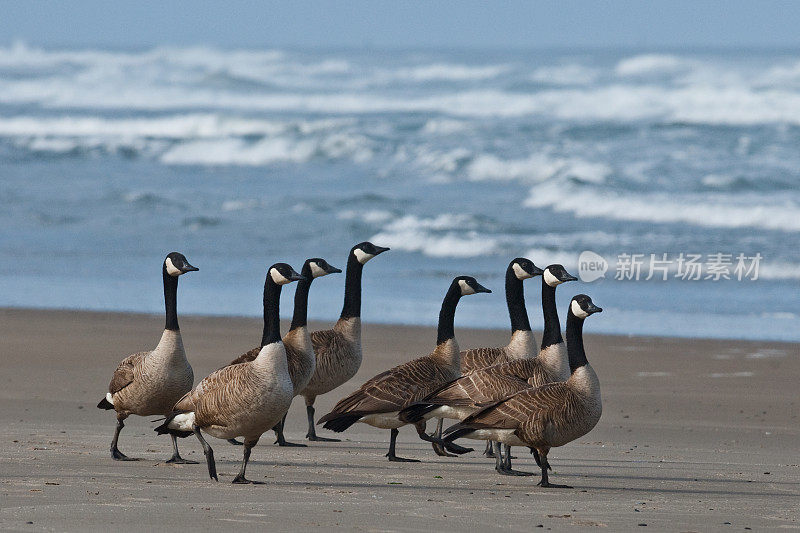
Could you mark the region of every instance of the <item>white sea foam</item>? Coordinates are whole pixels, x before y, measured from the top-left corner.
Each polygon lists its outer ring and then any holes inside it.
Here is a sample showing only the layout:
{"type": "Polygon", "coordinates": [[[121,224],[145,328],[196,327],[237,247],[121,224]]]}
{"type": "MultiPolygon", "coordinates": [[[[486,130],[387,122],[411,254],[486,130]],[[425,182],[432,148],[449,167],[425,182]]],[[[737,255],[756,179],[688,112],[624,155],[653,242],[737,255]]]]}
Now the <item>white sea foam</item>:
{"type": "Polygon", "coordinates": [[[662,54],[643,54],[624,59],[618,62],[615,68],[617,74],[623,76],[636,76],[658,74],[672,74],[684,70],[695,63],[674,55],[662,54]]]}
{"type": "Polygon", "coordinates": [[[773,197],[738,201],[732,197],[679,198],[673,194],[627,194],[576,186],[553,180],[532,187],[529,196],[523,205],[532,208],[550,208],[559,212],[569,212],[580,218],[592,217],[661,223],[687,223],[699,226],[734,228],[752,227],[789,232],[800,232],[800,207],[789,200],[783,201],[773,197]]]}
{"type": "Polygon", "coordinates": [[[508,180],[519,179],[538,182],[555,177],[568,177],[587,182],[602,183],[611,172],[611,168],[603,163],[594,163],[579,159],[572,159],[553,157],[543,154],[533,154],[527,158],[503,160],[493,155],[483,154],[478,156],[472,161],[467,170],[470,179],[478,181],[485,180],[508,180]]]}
{"type": "Polygon", "coordinates": [[[566,64],[562,65],[541,67],[535,70],[531,76],[531,79],[538,82],[554,85],[588,85],[596,81],[600,75],[600,70],[579,64],[566,64]]]}
{"type": "Polygon", "coordinates": [[[497,241],[472,229],[478,225],[471,216],[446,213],[430,218],[407,215],[388,223],[377,235],[372,236],[371,240],[382,243],[394,249],[417,252],[434,257],[474,257],[491,253],[496,249],[497,241]]]}
{"type": "Polygon", "coordinates": [[[494,65],[476,66],[453,64],[438,63],[436,64],[424,65],[411,68],[404,68],[393,71],[393,77],[421,82],[438,80],[457,81],[483,80],[497,77],[510,69],[509,65],[494,65]]]}

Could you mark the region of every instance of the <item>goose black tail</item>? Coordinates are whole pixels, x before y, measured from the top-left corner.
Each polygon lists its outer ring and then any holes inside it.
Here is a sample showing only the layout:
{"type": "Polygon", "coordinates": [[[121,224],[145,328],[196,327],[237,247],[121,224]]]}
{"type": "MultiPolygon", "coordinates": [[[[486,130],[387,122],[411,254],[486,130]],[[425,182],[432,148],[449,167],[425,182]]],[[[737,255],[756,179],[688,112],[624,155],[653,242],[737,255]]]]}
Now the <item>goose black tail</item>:
{"type": "Polygon", "coordinates": [[[474,428],[470,427],[466,427],[460,423],[452,426],[446,429],[443,434],[443,442],[451,442],[468,434],[474,431],[474,428]]]}
{"type": "Polygon", "coordinates": [[[102,409],[109,410],[113,410],[114,408],[113,404],[108,401],[105,397],[97,404],[97,408],[102,409]]]}
{"type": "Polygon", "coordinates": [[[418,404],[414,404],[400,411],[399,418],[402,422],[409,423],[414,423],[423,419],[426,414],[436,409],[439,405],[420,403],[418,404]]]}
{"type": "Polygon", "coordinates": [[[322,427],[337,432],[343,432],[359,420],[362,415],[344,414],[326,421],[322,427]]]}
{"type": "Polygon", "coordinates": [[[168,427],[169,423],[181,412],[174,412],[165,418],[164,423],[153,429],[159,435],[168,434],[173,435],[179,438],[186,438],[194,433],[191,431],[184,431],[171,428],[168,427]]]}

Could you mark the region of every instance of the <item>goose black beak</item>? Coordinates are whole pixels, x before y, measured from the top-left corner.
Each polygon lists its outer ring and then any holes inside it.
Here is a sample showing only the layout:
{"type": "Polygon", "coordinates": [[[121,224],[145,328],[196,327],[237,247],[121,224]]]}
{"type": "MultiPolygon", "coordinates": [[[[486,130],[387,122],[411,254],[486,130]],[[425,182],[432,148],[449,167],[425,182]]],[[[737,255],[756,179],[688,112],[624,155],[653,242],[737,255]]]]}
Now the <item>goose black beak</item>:
{"type": "Polygon", "coordinates": [[[603,309],[591,303],[586,310],[589,314],[591,314],[598,313],[603,311],[603,309]]]}
{"type": "Polygon", "coordinates": [[[574,281],[578,280],[578,278],[568,273],[564,273],[566,274],[561,276],[557,279],[562,282],[574,281]]]}
{"type": "Polygon", "coordinates": [[[306,277],[300,274],[293,270],[288,279],[293,282],[294,281],[306,281],[307,279],[306,277]]]}
{"type": "Polygon", "coordinates": [[[390,248],[389,247],[385,247],[375,246],[375,255],[378,255],[382,253],[390,250],[390,248]]]}
{"type": "Polygon", "coordinates": [[[491,293],[493,292],[489,289],[476,282],[473,288],[476,292],[477,293],[491,293]]]}
{"type": "Polygon", "coordinates": [[[340,273],[342,272],[342,270],[338,268],[328,265],[325,271],[327,274],[340,273]]]}
{"type": "Polygon", "coordinates": [[[533,267],[530,273],[532,276],[542,275],[544,274],[544,270],[540,268],[535,265],[533,265],[533,267]]]}
{"type": "Polygon", "coordinates": [[[183,266],[180,268],[182,272],[186,273],[187,272],[195,271],[199,271],[199,268],[193,266],[187,262],[184,262],[183,266]]]}

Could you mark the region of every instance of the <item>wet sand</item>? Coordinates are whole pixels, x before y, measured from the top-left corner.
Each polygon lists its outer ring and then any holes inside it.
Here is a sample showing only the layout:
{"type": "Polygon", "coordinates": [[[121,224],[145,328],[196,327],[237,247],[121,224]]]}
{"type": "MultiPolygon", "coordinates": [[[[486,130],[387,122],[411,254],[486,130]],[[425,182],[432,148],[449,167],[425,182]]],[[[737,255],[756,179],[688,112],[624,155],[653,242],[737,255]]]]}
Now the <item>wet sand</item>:
{"type": "MultiPolygon", "coordinates": [[[[598,426],[582,439],[551,451],[552,482],[574,485],[575,489],[547,490],[535,486],[539,476],[512,478],[497,475],[479,451],[457,458],[440,458],[408,428],[401,429],[397,455],[423,460],[415,464],[389,463],[385,458],[389,433],[359,423],[341,436],[342,443],[312,443],[306,448],[280,448],[267,433],[253,452],[247,476],[267,483],[261,486],[231,486],[241,458],[241,449],[209,437],[216,454],[221,483],[208,480],[205,464],[172,466],[161,462],[171,454],[169,439],[156,436],[149,418],[129,417],[120,440],[121,451],[142,461],[122,463],[111,460],[108,449],[114,426],[114,413],[97,409],[116,364],[126,355],[156,345],[164,319],[150,315],[0,309],[0,529],[21,531],[183,528],[288,531],[324,528],[365,531],[528,531],[532,529],[573,530],[607,526],[610,530],[657,529],[677,531],[800,529],[800,345],[785,343],[593,336],[587,323],[586,351],[601,380],[604,412],[598,426]]],[[[256,344],[262,327],[258,319],[181,317],[182,336],[197,380],[256,344]]],[[[355,379],[317,401],[318,416],[372,375],[432,350],[436,332],[431,328],[365,324],[363,338],[365,361],[355,379]]],[[[509,332],[456,329],[461,347],[505,344],[509,332]]],[[[287,419],[287,439],[303,443],[306,428],[304,402],[297,398],[287,419]]],[[[194,437],[181,441],[183,456],[203,462],[202,450],[194,437]]],[[[517,449],[516,469],[537,471],[525,449],[517,449]]],[[[459,441],[481,450],[481,442],[459,441]]]]}

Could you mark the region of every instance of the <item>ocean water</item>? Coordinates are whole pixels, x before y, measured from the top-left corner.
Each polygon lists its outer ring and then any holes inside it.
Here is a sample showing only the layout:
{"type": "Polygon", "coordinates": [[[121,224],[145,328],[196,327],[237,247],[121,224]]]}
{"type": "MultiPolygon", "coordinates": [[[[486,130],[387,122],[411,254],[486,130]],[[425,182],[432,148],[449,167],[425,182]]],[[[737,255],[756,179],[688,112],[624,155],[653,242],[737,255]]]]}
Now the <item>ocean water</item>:
{"type": "MultiPolygon", "coordinates": [[[[226,50],[210,48],[155,48],[146,50],[44,49],[16,42],[0,46],[0,305],[161,312],[160,261],[169,250],[181,250],[201,271],[182,278],[178,305],[182,313],[259,315],[264,272],[271,262],[288,261],[298,269],[305,257],[320,256],[342,268],[350,245],[365,239],[393,249],[365,267],[363,319],[370,321],[435,324],[442,295],[454,274],[472,274],[496,293],[464,299],[457,315],[458,326],[508,327],[502,278],[509,259],[525,255],[541,266],[558,261],[577,274],[579,254],[588,249],[608,260],[608,273],[597,281],[568,283],[558,289],[562,317],[571,296],[584,291],[606,310],[586,326],[590,332],[739,338],[800,340],[800,52],[504,51],[358,51],[226,50]],[[724,262],[731,280],[681,279],[680,253],[701,255],[706,278],[712,254],[731,254],[724,262]],[[617,280],[623,254],[642,254],[645,265],[641,278],[617,280]],[[733,269],[737,256],[760,257],[757,279],[737,279],[733,269]],[[646,277],[650,254],[668,254],[667,280],[646,277]]],[[[334,320],[341,306],[343,276],[329,276],[313,284],[310,318],[334,320]]],[[[540,329],[539,281],[526,282],[531,322],[540,329]]],[[[282,314],[292,312],[287,294],[282,314]]]]}

